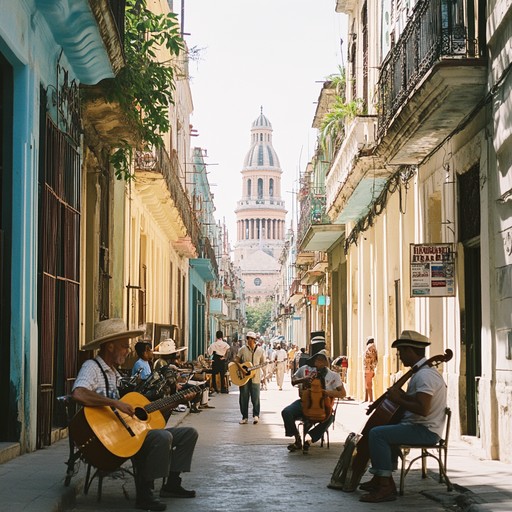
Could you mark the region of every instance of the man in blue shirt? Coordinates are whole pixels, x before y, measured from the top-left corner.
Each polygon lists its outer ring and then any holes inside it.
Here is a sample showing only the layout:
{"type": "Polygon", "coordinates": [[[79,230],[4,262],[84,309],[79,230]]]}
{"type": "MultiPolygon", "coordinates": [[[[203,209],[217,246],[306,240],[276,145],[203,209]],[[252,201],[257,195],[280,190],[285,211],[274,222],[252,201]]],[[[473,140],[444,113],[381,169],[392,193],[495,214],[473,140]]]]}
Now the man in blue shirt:
{"type": "Polygon", "coordinates": [[[140,341],[135,344],[135,350],[139,358],[135,363],[132,369],[131,375],[134,376],[138,374],[139,379],[142,380],[146,380],[150,376],[152,371],[149,363],[153,358],[153,354],[152,350],[151,343],[146,341],[140,341]]]}

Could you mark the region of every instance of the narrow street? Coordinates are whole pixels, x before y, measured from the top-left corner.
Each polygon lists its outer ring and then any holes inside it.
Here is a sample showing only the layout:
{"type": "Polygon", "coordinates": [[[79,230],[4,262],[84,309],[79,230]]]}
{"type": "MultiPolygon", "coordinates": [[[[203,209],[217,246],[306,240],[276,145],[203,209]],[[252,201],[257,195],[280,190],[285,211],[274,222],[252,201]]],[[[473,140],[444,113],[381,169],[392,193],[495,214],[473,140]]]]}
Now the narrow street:
{"type": "MultiPolygon", "coordinates": [[[[209,400],[214,409],[203,410],[200,414],[188,414],[183,420],[182,426],[194,426],[199,432],[199,440],[195,452],[193,470],[183,478],[183,487],[197,489],[196,499],[167,499],[168,510],[174,512],[204,511],[209,512],[229,510],[242,511],[268,510],[272,512],[323,510],[392,511],[413,509],[430,512],[448,510],[444,505],[422,495],[419,491],[429,491],[446,503],[441,497],[448,495],[446,487],[432,478],[421,480],[419,469],[413,470],[406,480],[405,495],[396,501],[374,505],[359,502],[361,491],[346,493],[326,488],[342,449],[342,444],[349,432],[358,431],[364,420],[364,405],[348,401],[339,406],[334,427],[330,429],[330,448],[313,446],[307,456],[301,452],[289,453],[285,446],[290,442],[284,435],[280,413],[283,407],[297,398],[297,390],[291,386],[287,375],[283,391],[278,391],[275,381],[270,383],[267,391],[261,391],[262,407],[260,423],[239,425],[238,389],[233,385],[229,394],[215,395],[209,400]]],[[[135,488],[130,477],[127,481],[105,479],[101,504],[97,502],[97,485],[94,481],[88,496],[79,494],[74,512],[93,511],[109,512],[134,509],[135,488]],[[124,484],[130,500],[125,499],[122,489],[124,484]]],[[[180,419],[180,412],[171,416],[171,423],[180,419]]]]}

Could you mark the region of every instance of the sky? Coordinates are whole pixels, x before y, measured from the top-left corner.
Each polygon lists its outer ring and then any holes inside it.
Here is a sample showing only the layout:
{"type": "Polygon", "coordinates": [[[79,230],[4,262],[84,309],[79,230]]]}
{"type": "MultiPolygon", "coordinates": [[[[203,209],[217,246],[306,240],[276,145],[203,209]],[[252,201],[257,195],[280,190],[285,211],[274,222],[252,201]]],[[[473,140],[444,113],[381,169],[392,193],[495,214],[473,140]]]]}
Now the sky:
{"type": "MultiPolygon", "coordinates": [[[[187,47],[199,49],[198,56],[189,63],[190,82],[194,109],[191,122],[198,135],[192,139],[192,147],[202,147],[207,153],[208,177],[213,194],[217,220],[226,221],[231,248],[236,241],[236,203],[242,196],[242,166],[250,145],[250,131],[253,121],[260,115],[260,107],[273,126],[273,143],[283,172],[281,182],[282,198],[286,203],[288,228],[292,220],[292,212],[296,213],[296,206],[292,207],[298,187],[299,176],[314,153],[316,142],[316,130],[311,127],[319,94],[324,80],[346,61],[346,16],[335,12],[336,0],[184,0],[184,30],[187,47]]],[[[175,0],[175,10],[180,12],[180,2],[175,0]]]]}

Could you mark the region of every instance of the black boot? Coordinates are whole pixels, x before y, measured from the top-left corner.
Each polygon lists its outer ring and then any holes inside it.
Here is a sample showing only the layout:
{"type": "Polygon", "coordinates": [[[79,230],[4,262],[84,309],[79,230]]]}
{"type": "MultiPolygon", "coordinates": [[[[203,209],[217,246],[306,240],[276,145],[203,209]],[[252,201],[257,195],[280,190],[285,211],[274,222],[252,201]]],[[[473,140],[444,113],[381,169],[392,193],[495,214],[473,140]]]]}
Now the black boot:
{"type": "Polygon", "coordinates": [[[160,492],[160,497],[192,498],[196,496],[196,490],[188,490],[184,489],[181,485],[181,479],[178,472],[170,472],[169,476],[167,480],[163,486],[160,492]]]}
{"type": "Polygon", "coordinates": [[[153,481],[145,481],[140,479],[136,479],[136,508],[138,509],[150,511],[166,511],[166,504],[155,498],[152,491],[153,485],[153,481]]]}

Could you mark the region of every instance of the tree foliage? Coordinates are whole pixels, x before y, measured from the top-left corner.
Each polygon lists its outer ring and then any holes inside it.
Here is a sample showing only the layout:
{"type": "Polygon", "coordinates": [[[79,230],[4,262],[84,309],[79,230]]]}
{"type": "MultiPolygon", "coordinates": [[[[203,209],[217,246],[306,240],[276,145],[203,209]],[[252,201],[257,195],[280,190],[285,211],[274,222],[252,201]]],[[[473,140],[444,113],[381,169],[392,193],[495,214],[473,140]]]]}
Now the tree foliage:
{"type": "Polygon", "coordinates": [[[253,330],[262,334],[270,327],[271,323],[271,317],[273,302],[267,301],[251,306],[247,306],[246,311],[246,315],[247,323],[249,330],[253,330]]]}
{"type": "MultiPolygon", "coordinates": [[[[107,91],[107,100],[118,102],[130,122],[135,127],[141,148],[160,147],[163,143],[162,135],[169,131],[169,106],[174,103],[173,94],[175,89],[173,56],[178,56],[184,49],[176,14],[156,14],[147,9],[146,0],[127,0],[125,16],[125,41],[124,45],[126,65],[111,83],[107,91]],[[161,47],[168,50],[171,60],[164,62],[158,61],[158,51],[161,47]]],[[[121,141],[117,150],[113,153],[111,160],[118,178],[131,179],[130,162],[134,147],[126,141],[121,141]]]]}

